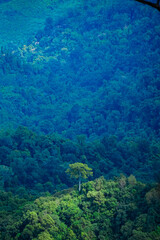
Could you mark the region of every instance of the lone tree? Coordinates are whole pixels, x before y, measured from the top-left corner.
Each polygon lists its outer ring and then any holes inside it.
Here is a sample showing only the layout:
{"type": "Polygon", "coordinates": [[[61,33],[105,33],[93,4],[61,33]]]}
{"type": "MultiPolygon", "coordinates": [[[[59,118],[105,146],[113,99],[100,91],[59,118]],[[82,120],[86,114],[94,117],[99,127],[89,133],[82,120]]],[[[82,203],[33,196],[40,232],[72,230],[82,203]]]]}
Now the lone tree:
{"type": "Polygon", "coordinates": [[[93,175],[92,169],[87,166],[89,165],[81,163],[77,162],[78,163],[71,164],[69,165],[69,169],[66,170],[66,173],[70,174],[71,177],[79,179],[79,191],[81,191],[81,182],[82,178],[87,179],[88,177],[93,175]]]}

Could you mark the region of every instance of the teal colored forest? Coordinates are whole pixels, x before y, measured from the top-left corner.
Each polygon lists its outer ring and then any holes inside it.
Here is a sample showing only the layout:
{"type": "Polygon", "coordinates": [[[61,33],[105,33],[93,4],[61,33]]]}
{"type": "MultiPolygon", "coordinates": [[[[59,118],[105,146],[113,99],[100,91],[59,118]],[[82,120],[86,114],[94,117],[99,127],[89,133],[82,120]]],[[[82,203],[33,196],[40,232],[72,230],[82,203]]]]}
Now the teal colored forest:
{"type": "Polygon", "coordinates": [[[0,0],[0,162],[0,240],[160,240],[160,46],[160,12],[150,6],[131,0],[81,0],[77,1],[69,0],[0,0]]]}

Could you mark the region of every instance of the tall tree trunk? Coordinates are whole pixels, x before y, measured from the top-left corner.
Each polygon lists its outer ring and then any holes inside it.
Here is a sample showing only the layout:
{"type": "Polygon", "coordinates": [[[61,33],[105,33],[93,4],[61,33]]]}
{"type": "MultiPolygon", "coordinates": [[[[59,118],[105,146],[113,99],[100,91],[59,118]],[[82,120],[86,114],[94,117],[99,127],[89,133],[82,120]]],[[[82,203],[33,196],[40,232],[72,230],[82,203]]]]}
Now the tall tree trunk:
{"type": "Polygon", "coordinates": [[[81,173],[79,173],[79,193],[81,190],[81,173]]]}

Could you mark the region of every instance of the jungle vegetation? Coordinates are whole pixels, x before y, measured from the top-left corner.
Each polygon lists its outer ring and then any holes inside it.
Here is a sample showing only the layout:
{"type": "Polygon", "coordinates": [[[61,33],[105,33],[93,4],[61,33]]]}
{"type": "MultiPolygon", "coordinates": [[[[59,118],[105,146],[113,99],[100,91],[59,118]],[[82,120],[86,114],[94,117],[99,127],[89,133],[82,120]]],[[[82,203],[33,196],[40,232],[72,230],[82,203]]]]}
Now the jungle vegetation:
{"type": "Polygon", "coordinates": [[[77,186],[64,190],[53,195],[38,198],[34,201],[30,198],[26,199],[22,198],[18,199],[10,193],[0,193],[1,204],[0,217],[0,239],[9,240],[15,239],[16,240],[78,240],[143,240],[160,240],[160,229],[159,225],[160,217],[160,197],[157,186],[146,185],[137,181],[133,174],[127,178],[122,175],[114,180],[106,180],[102,177],[83,184],[81,193],[79,193],[77,186]]]}
{"type": "Polygon", "coordinates": [[[45,20],[42,28],[34,32],[33,36],[21,44],[12,43],[2,44],[0,56],[0,77],[1,81],[0,94],[0,128],[15,128],[20,125],[25,126],[38,133],[51,134],[56,132],[67,138],[75,139],[77,135],[84,134],[90,139],[95,139],[104,136],[116,135],[119,139],[141,136],[148,139],[159,138],[160,88],[159,71],[160,57],[160,50],[159,46],[160,36],[159,13],[150,7],[146,7],[134,1],[130,1],[123,5],[118,1],[109,4],[109,1],[94,1],[86,0],[66,5],[52,2],[53,13],[45,20]],[[59,6],[63,9],[59,15],[59,6]]]}
{"type": "Polygon", "coordinates": [[[141,5],[134,1],[125,0],[126,4],[119,0],[115,1],[103,0],[58,1],[47,0],[23,1],[0,1],[1,19],[5,24],[0,23],[0,94],[0,239],[5,240],[134,240],[160,240],[160,138],[160,14],[149,7],[141,5]],[[13,21],[18,23],[6,35],[4,26],[13,21]],[[22,26],[21,33],[18,32],[18,26],[22,26]],[[85,178],[81,185],[81,177],[85,178]]]}

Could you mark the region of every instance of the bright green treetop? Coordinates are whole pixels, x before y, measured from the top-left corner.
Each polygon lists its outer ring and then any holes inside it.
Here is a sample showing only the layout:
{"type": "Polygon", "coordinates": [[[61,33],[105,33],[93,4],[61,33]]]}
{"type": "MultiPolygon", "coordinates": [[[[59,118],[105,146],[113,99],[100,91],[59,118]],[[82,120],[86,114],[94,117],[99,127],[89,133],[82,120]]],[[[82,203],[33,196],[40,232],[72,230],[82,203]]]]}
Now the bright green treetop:
{"type": "Polygon", "coordinates": [[[70,176],[74,178],[78,178],[79,180],[79,192],[81,189],[81,180],[82,178],[87,179],[88,177],[93,175],[92,169],[87,166],[89,165],[81,163],[77,162],[78,163],[71,164],[69,165],[69,169],[67,169],[66,173],[70,174],[70,176]]]}

